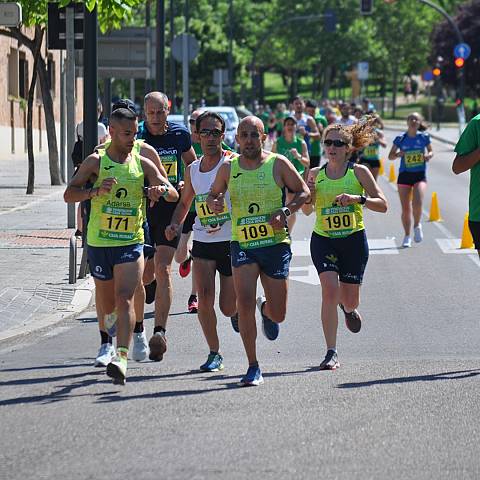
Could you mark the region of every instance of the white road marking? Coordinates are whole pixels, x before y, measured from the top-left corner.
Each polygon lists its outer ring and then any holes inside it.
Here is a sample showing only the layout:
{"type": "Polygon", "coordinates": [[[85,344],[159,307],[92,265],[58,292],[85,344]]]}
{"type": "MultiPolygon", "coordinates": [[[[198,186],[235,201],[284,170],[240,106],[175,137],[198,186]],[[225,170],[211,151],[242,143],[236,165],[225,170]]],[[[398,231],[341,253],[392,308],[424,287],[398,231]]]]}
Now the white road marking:
{"type": "Polygon", "coordinates": [[[475,249],[461,249],[460,247],[461,243],[461,239],[457,238],[458,239],[446,238],[442,238],[440,239],[436,239],[436,241],[443,253],[448,254],[475,254],[477,257],[477,253],[475,249]]]}
{"type": "Polygon", "coordinates": [[[307,266],[295,267],[290,267],[290,272],[289,279],[294,280],[312,285],[319,285],[320,281],[315,267],[312,264],[307,266]],[[297,272],[300,274],[294,275],[291,274],[297,272]]]}

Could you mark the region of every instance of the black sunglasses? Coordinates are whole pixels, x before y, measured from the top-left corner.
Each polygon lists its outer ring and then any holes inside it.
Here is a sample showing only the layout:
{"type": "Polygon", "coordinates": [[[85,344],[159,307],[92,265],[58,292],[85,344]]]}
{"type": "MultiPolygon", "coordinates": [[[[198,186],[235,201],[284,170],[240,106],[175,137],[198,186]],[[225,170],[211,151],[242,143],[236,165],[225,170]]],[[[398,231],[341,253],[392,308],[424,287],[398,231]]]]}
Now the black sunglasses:
{"type": "Polygon", "coordinates": [[[196,119],[189,119],[189,123],[191,124],[195,124],[196,123],[196,119]]]}
{"type": "Polygon", "coordinates": [[[328,139],[324,141],[324,145],[327,146],[332,146],[332,145],[338,148],[340,148],[348,145],[349,144],[341,140],[335,139],[337,140],[335,140],[328,139]]]}
{"type": "Polygon", "coordinates": [[[200,136],[203,137],[214,136],[212,137],[217,138],[221,136],[223,132],[221,130],[217,129],[202,129],[199,133],[200,136]]]}

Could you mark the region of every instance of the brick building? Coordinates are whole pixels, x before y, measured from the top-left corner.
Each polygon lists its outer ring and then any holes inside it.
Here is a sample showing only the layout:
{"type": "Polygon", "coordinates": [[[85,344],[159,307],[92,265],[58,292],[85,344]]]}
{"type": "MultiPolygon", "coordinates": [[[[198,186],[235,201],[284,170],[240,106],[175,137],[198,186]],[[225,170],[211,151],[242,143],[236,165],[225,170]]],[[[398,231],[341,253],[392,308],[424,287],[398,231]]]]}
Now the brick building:
{"type": "MultiPolygon", "coordinates": [[[[14,154],[24,157],[27,150],[26,133],[27,109],[27,100],[30,83],[32,77],[33,57],[30,50],[15,39],[0,35],[0,94],[0,157],[4,158],[14,154]]],[[[61,64],[60,51],[47,51],[46,34],[41,50],[42,54],[48,61],[48,70],[54,106],[56,129],[59,148],[60,126],[60,84],[61,64]]],[[[33,127],[34,153],[48,152],[46,129],[38,75],[35,96],[35,105],[33,119],[33,127]]],[[[76,123],[81,119],[83,107],[83,78],[77,78],[75,83],[76,87],[76,123]]],[[[33,39],[33,29],[22,28],[23,33],[33,39]]],[[[64,58],[66,52],[62,52],[64,58]]]]}

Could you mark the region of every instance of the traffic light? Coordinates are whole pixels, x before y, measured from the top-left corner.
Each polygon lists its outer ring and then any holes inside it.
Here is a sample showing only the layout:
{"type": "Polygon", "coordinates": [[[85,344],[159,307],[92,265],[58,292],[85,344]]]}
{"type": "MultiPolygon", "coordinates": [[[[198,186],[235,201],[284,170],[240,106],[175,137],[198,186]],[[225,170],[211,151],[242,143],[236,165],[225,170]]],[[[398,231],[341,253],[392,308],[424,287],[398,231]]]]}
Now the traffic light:
{"type": "Polygon", "coordinates": [[[441,71],[440,67],[436,66],[437,67],[433,68],[432,72],[435,77],[439,77],[441,75],[441,71]]]}
{"type": "Polygon", "coordinates": [[[366,14],[372,14],[373,10],[373,0],[360,0],[360,13],[365,15],[366,14]]]}
{"type": "Polygon", "coordinates": [[[456,57],[454,62],[456,67],[460,69],[461,68],[463,67],[465,63],[465,59],[460,57],[456,57]]]}

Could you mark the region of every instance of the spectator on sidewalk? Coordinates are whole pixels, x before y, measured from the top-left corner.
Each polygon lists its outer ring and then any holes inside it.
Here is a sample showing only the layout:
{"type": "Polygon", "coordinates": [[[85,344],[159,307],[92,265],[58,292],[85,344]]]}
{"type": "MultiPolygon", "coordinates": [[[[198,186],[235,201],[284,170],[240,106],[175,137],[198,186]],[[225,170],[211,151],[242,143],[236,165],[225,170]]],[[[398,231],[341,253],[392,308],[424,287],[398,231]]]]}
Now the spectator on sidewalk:
{"type": "Polygon", "coordinates": [[[456,156],[453,162],[452,169],[455,174],[459,174],[471,169],[470,177],[469,204],[469,226],[474,242],[475,246],[480,257],[480,158],[480,115],[476,115],[468,124],[457,143],[455,148],[456,156]]]}

